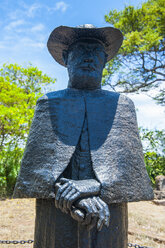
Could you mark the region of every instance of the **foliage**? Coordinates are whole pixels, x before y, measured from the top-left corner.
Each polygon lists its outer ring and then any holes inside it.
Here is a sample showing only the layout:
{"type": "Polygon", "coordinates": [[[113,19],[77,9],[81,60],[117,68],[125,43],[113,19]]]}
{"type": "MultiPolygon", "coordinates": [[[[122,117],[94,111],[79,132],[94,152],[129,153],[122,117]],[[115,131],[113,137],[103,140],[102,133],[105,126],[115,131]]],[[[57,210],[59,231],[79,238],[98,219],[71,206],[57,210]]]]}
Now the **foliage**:
{"type": "MultiPolygon", "coordinates": [[[[2,195],[11,194],[13,190],[20,166],[20,162],[22,157],[24,148],[27,138],[27,136],[34,112],[36,101],[41,94],[43,86],[51,83],[55,83],[55,81],[34,67],[30,66],[25,68],[15,64],[8,65],[4,65],[0,70],[0,194],[2,195]]],[[[146,129],[141,129],[141,138],[145,146],[144,150],[146,167],[153,184],[155,183],[155,176],[161,174],[165,174],[165,135],[164,131],[150,131],[146,129]]]]}
{"type": "Polygon", "coordinates": [[[140,128],[140,135],[142,142],[143,140],[144,146],[144,153],[151,151],[151,152],[155,152],[162,155],[165,154],[165,130],[150,130],[142,128],[140,128]]]}
{"type": "Polygon", "coordinates": [[[141,128],[141,138],[143,142],[144,146],[144,157],[147,171],[149,175],[152,182],[153,186],[155,185],[155,177],[159,175],[165,175],[165,130],[158,131],[158,130],[152,131],[154,130],[148,131],[150,130],[146,129],[141,128]]]}
{"type": "Polygon", "coordinates": [[[0,70],[0,188],[1,194],[9,193],[13,190],[13,186],[15,182],[19,169],[20,161],[23,153],[23,149],[25,145],[27,137],[28,132],[30,127],[34,112],[35,106],[37,100],[41,95],[43,85],[47,85],[50,83],[55,83],[55,81],[43,73],[35,67],[29,66],[26,69],[16,64],[10,64],[8,65],[4,65],[0,70]]]}
{"type": "Polygon", "coordinates": [[[16,182],[17,175],[20,168],[21,159],[23,154],[23,148],[18,147],[16,142],[15,147],[11,147],[10,144],[0,151],[0,195],[4,196],[7,195],[11,195],[13,191],[14,186],[16,182]]]}
{"type": "Polygon", "coordinates": [[[145,91],[156,88],[159,93],[152,97],[160,104],[165,104],[164,90],[160,86],[165,80],[165,74],[164,70],[165,66],[165,0],[149,0],[143,3],[140,7],[136,8],[133,6],[127,6],[121,11],[114,10],[109,12],[109,14],[105,16],[105,20],[116,28],[120,29],[123,34],[124,38],[123,44],[115,58],[106,64],[103,74],[103,85],[109,85],[112,89],[127,93],[145,91]]]}
{"type": "Polygon", "coordinates": [[[153,185],[154,187],[155,185],[155,180],[156,176],[161,175],[165,175],[165,156],[161,156],[158,154],[154,152],[147,152],[144,154],[144,158],[147,171],[153,185]]]}

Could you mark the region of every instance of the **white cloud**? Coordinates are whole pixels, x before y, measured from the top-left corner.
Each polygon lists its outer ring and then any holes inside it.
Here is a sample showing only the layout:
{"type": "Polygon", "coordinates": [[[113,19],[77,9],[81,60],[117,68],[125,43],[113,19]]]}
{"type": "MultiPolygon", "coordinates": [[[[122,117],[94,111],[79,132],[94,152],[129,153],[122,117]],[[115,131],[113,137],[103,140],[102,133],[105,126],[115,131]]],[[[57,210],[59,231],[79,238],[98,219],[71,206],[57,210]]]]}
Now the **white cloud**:
{"type": "Polygon", "coordinates": [[[39,48],[40,49],[44,49],[45,47],[45,43],[41,42],[35,42],[34,44],[34,42],[30,45],[33,47],[39,48]]]}
{"type": "Polygon", "coordinates": [[[26,15],[29,17],[34,17],[34,16],[39,9],[43,8],[43,5],[34,3],[35,4],[31,4],[33,5],[27,7],[26,15]]]}
{"type": "Polygon", "coordinates": [[[40,23],[41,24],[34,25],[31,29],[32,32],[38,32],[43,30],[45,26],[44,25],[40,23]]]}
{"type": "Polygon", "coordinates": [[[16,20],[19,18],[17,17],[22,18],[23,18],[23,19],[28,17],[29,18],[33,18],[37,13],[40,9],[45,8],[46,10],[46,6],[42,4],[32,3],[34,4],[28,5],[24,2],[22,0],[20,7],[14,10],[8,12],[8,17],[12,20],[16,20]]]}
{"type": "Polygon", "coordinates": [[[45,43],[41,42],[37,40],[35,40],[29,37],[25,37],[21,39],[20,40],[18,44],[16,44],[15,49],[21,47],[25,48],[26,47],[30,47],[42,49],[45,48],[45,43]]]}
{"type": "Polygon", "coordinates": [[[18,18],[25,19],[33,18],[38,14],[40,13],[41,15],[41,11],[40,11],[42,8],[42,11],[46,11],[50,13],[56,11],[60,11],[64,13],[67,9],[69,6],[68,4],[63,1],[56,2],[55,5],[55,6],[46,5],[41,3],[34,3],[30,5],[29,5],[23,1],[22,0],[20,7],[14,10],[8,12],[8,14],[7,14],[10,20],[17,20],[18,18]]]}
{"type": "Polygon", "coordinates": [[[25,24],[25,21],[21,19],[21,20],[14,21],[10,22],[7,26],[4,27],[5,30],[9,30],[14,29],[21,25],[25,24]]]}
{"type": "Polygon", "coordinates": [[[21,50],[21,53],[27,52],[27,50],[31,51],[35,51],[36,52],[40,50],[42,50],[46,48],[46,46],[45,42],[40,40],[41,39],[34,38],[36,39],[29,37],[20,37],[15,40],[17,41],[11,40],[1,41],[0,44],[0,49],[2,53],[5,50],[7,50],[10,55],[8,56],[11,56],[11,54],[15,54],[13,55],[14,57],[16,53],[17,54],[19,54],[21,50]]]}
{"type": "Polygon", "coordinates": [[[155,103],[150,97],[143,93],[139,94],[127,95],[134,101],[135,105],[135,106],[138,110],[137,113],[137,117],[139,126],[142,126],[146,128],[153,129],[163,129],[165,126],[165,112],[163,107],[155,103]]]}
{"type": "Polygon", "coordinates": [[[65,1],[59,1],[61,2],[57,2],[54,9],[56,12],[58,10],[64,12],[66,11],[69,5],[64,2],[65,1]]]}

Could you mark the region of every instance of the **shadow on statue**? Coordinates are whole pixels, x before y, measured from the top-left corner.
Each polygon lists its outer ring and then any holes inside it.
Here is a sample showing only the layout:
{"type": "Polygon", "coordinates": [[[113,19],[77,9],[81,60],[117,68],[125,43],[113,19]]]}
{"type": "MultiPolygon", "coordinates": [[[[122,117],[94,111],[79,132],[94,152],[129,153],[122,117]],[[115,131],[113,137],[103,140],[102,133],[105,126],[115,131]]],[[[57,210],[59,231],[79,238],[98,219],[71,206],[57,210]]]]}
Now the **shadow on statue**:
{"type": "Polygon", "coordinates": [[[127,248],[128,225],[127,202],[153,199],[152,187],[144,165],[142,147],[139,136],[134,105],[130,99],[123,95],[101,89],[102,72],[106,62],[113,58],[122,44],[123,37],[119,30],[111,27],[97,28],[89,24],[73,28],[61,26],[52,31],[48,41],[48,50],[56,61],[67,68],[69,77],[68,88],[64,90],[49,93],[43,96],[38,100],[21,167],[14,193],[14,198],[36,198],[36,212],[34,248],[127,248]]]}

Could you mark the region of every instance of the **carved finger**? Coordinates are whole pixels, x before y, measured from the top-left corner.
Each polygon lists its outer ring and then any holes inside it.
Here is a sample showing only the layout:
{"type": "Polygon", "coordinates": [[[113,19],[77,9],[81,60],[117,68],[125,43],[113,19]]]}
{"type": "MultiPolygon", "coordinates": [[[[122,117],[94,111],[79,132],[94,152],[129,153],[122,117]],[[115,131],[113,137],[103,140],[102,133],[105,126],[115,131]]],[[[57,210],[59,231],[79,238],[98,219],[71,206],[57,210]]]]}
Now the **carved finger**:
{"type": "Polygon", "coordinates": [[[60,181],[61,183],[65,183],[69,182],[70,179],[65,178],[61,178],[60,181]]]}
{"type": "Polygon", "coordinates": [[[100,205],[101,203],[104,208],[105,221],[105,225],[108,227],[109,226],[110,216],[110,212],[108,206],[104,201],[99,198],[98,200],[100,203],[100,205]]]}
{"type": "MultiPolygon", "coordinates": [[[[57,202],[58,201],[60,197],[60,196],[63,192],[68,186],[68,183],[67,183],[63,185],[61,185],[60,188],[58,183],[57,187],[58,185],[59,189],[57,190],[56,197],[57,202]]],[[[55,185],[55,187],[56,187],[56,186],[55,185]]]]}
{"type": "Polygon", "coordinates": [[[104,223],[103,224],[103,220],[104,219],[100,218],[97,223],[97,227],[98,231],[101,231],[102,228],[104,223]]]}
{"type": "Polygon", "coordinates": [[[59,202],[58,205],[59,203],[59,207],[62,211],[63,207],[63,203],[64,199],[68,193],[72,190],[72,186],[68,186],[63,192],[60,196],[59,202]]]}
{"type": "Polygon", "coordinates": [[[88,231],[89,231],[96,225],[97,221],[97,217],[96,216],[92,218],[91,222],[87,227],[88,231]]]}
{"type": "Polygon", "coordinates": [[[71,198],[73,194],[74,195],[76,193],[76,189],[72,188],[72,190],[68,193],[66,193],[68,194],[64,196],[63,203],[63,210],[66,212],[68,212],[68,208],[70,211],[71,207],[71,205],[69,209],[68,207],[68,202],[71,198]]]}
{"type": "Polygon", "coordinates": [[[94,204],[93,200],[91,205],[92,211],[92,216],[95,217],[93,216],[98,217],[99,213],[98,211],[99,211],[96,206],[96,204],[94,204]]]}
{"type": "Polygon", "coordinates": [[[75,202],[77,203],[75,203],[78,208],[82,208],[83,209],[87,212],[88,208],[88,205],[91,203],[85,199],[81,199],[77,201],[75,202]]]}
{"type": "Polygon", "coordinates": [[[84,217],[84,213],[80,210],[75,208],[71,210],[73,211],[70,212],[72,218],[77,221],[81,223],[82,221],[83,223],[84,217]]]}
{"type": "Polygon", "coordinates": [[[56,208],[59,208],[59,202],[61,195],[61,193],[62,195],[64,191],[65,193],[65,189],[66,191],[68,187],[71,187],[67,184],[69,183],[67,183],[65,184],[59,188],[59,190],[57,192],[55,199],[55,204],[56,208]]]}
{"type": "Polygon", "coordinates": [[[99,217],[97,224],[97,228],[99,232],[101,230],[103,225],[105,221],[105,217],[104,208],[98,200],[98,198],[94,198],[96,202],[97,206],[97,207],[99,210],[99,214],[98,219],[99,217]]]}
{"type": "Polygon", "coordinates": [[[72,195],[72,197],[71,195],[69,199],[67,199],[67,204],[66,205],[67,209],[71,209],[71,207],[74,201],[75,201],[79,198],[80,194],[81,193],[76,191],[77,192],[72,195]]]}
{"type": "Polygon", "coordinates": [[[89,225],[91,223],[92,215],[93,213],[92,208],[90,204],[86,202],[84,202],[84,206],[86,213],[85,218],[82,224],[85,225],[89,225]]]}
{"type": "Polygon", "coordinates": [[[56,183],[55,186],[55,194],[56,196],[57,192],[62,185],[60,183],[56,183]]]}

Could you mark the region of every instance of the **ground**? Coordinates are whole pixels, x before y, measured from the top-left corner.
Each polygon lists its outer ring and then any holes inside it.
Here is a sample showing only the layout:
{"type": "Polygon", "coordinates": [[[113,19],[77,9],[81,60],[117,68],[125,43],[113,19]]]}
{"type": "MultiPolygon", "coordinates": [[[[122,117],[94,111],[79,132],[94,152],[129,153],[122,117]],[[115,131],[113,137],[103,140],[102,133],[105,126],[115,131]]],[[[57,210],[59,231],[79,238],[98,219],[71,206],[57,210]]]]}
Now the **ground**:
{"type": "MultiPolygon", "coordinates": [[[[165,206],[161,206],[157,205],[152,202],[139,202],[135,203],[129,203],[129,242],[137,244],[154,248],[165,248],[165,206]]],[[[14,200],[0,200],[0,240],[24,240],[33,239],[34,228],[35,210],[35,200],[31,199],[19,199],[14,200]]],[[[21,248],[31,248],[34,246],[32,244],[20,245],[4,245],[0,244],[0,248],[10,248],[14,247],[21,248]]]]}

